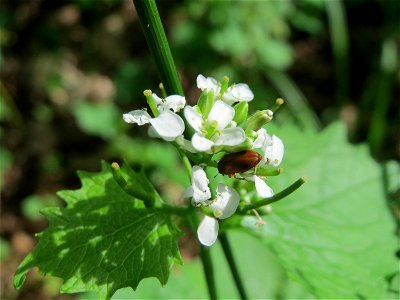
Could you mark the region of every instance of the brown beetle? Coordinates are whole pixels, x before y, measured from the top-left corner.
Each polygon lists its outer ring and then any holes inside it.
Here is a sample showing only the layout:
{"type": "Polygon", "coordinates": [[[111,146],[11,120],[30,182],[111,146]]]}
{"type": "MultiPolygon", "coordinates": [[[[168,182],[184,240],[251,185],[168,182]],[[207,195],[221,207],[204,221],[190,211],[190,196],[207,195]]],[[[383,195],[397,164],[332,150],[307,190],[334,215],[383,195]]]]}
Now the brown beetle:
{"type": "Polygon", "coordinates": [[[235,177],[235,174],[245,172],[256,166],[260,162],[262,158],[260,154],[255,151],[251,150],[245,150],[235,153],[225,154],[222,158],[218,163],[218,170],[220,174],[227,175],[230,177],[235,177]]]}

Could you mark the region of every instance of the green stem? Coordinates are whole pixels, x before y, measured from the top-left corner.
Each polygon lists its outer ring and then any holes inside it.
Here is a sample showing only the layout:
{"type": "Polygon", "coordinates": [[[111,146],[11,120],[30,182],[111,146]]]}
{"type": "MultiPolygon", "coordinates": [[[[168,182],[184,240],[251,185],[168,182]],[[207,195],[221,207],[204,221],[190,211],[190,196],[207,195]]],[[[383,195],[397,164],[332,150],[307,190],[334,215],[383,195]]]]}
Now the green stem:
{"type": "Polygon", "coordinates": [[[189,159],[185,153],[181,150],[178,147],[178,151],[181,158],[187,174],[190,180],[192,172],[192,167],[189,159]]]}
{"type": "Polygon", "coordinates": [[[169,94],[176,94],[183,95],[183,91],[170,49],[158,11],[154,0],[133,0],[147,43],[151,51],[161,78],[163,84],[168,95],[169,94]]]}
{"type": "Polygon", "coordinates": [[[203,246],[201,246],[200,250],[200,254],[204,270],[204,272],[209,293],[210,300],[211,299],[217,299],[214,274],[213,266],[210,253],[210,249],[203,246]]]}
{"type": "Polygon", "coordinates": [[[380,71],[376,75],[376,80],[377,84],[374,93],[371,93],[376,100],[374,101],[374,108],[368,114],[368,115],[372,114],[367,140],[371,148],[372,153],[375,155],[379,155],[383,143],[387,126],[387,122],[390,105],[392,99],[393,91],[395,85],[397,68],[398,56],[395,37],[390,37],[383,42],[381,53],[381,60],[380,71]]]}
{"type": "Polygon", "coordinates": [[[326,5],[326,9],[329,23],[330,34],[335,65],[336,96],[338,104],[344,104],[348,99],[349,80],[348,59],[348,45],[349,41],[345,11],[341,0],[337,0],[335,1],[325,1],[326,5]]]}
{"type": "Polygon", "coordinates": [[[239,293],[241,299],[248,299],[248,298],[244,289],[244,286],[234,259],[230,244],[227,236],[226,233],[224,233],[219,235],[219,239],[221,243],[223,251],[227,260],[230,269],[237,289],[239,293]]]}
{"type": "Polygon", "coordinates": [[[254,203],[248,204],[238,209],[238,213],[243,214],[250,210],[255,209],[256,209],[263,206],[268,205],[277,201],[284,198],[298,189],[301,185],[305,183],[307,179],[303,177],[294,182],[294,183],[284,190],[273,196],[269,198],[263,199],[254,203]]]}

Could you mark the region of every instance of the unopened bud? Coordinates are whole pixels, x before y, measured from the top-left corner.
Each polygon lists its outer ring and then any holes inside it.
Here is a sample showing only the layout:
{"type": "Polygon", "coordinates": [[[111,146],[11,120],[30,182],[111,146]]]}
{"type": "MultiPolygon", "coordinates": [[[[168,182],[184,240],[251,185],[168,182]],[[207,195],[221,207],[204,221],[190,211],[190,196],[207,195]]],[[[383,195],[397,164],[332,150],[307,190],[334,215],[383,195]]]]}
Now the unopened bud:
{"type": "Polygon", "coordinates": [[[222,96],[226,91],[228,88],[229,81],[229,77],[228,76],[224,76],[222,83],[221,82],[220,96],[222,99],[222,96]]]}
{"type": "Polygon", "coordinates": [[[199,99],[197,105],[199,108],[204,119],[208,117],[209,112],[210,112],[212,107],[214,103],[214,91],[212,90],[208,91],[205,91],[201,94],[199,99]]]}
{"type": "Polygon", "coordinates": [[[273,119],[273,113],[271,110],[267,109],[267,110],[258,111],[256,112],[247,119],[240,127],[244,128],[246,130],[252,130],[256,131],[262,127],[264,125],[269,122],[273,119]]]}
{"type": "Polygon", "coordinates": [[[246,137],[245,141],[238,145],[234,146],[225,146],[223,147],[223,151],[231,153],[239,152],[240,151],[247,150],[252,148],[253,140],[252,138],[246,137]]]}
{"type": "Polygon", "coordinates": [[[112,168],[116,170],[119,170],[120,168],[119,164],[115,162],[114,161],[111,165],[112,168]]]}
{"type": "Polygon", "coordinates": [[[248,102],[243,101],[241,102],[240,102],[234,106],[235,111],[234,120],[237,124],[241,124],[242,123],[247,119],[248,113],[248,102]]]}

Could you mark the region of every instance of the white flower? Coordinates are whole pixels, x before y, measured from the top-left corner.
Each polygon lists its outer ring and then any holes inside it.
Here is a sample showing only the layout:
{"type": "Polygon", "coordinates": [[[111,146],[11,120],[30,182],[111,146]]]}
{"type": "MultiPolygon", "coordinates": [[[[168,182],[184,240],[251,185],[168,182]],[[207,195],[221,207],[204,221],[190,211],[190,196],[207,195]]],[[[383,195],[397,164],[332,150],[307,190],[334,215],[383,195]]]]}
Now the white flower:
{"type": "Polygon", "coordinates": [[[253,143],[253,148],[262,148],[263,152],[263,157],[262,161],[260,161],[259,165],[268,164],[277,167],[282,161],[284,153],[284,145],[281,139],[274,135],[270,136],[264,128],[262,128],[257,131],[258,136],[253,143]]]}
{"type": "Polygon", "coordinates": [[[183,194],[183,198],[191,198],[194,205],[202,205],[209,206],[212,210],[215,218],[206,216],[202,221],[197,231],[199,240],[203,245],[210,246],[216,241],[218,234],[218,219],[225,219],[233,215],[239,205],[240,197],[237,191],[231,187],[221,183],[217,187],[217,192],[216,199],[210,203],[211,193],[209,187],[208,188],[209,181],[205,172],[200,166],[193,166],[191,180],[192,185],[185,190],[183,194]]]}
{"type": "Polygon", "coordinates": [[[134,123],[139,125],[140,126],[145,124],[148,123],[151,118],[151,116],[144,110],[135,110],[123,115],[123,120],[128,123],[134,123]]]}
{"type": "Polygon", "coordinates": [[[202,74],[198,75],[196,80],[197,86],[197,87],[203,91],[209,91],[213,90],[214,92],[214,96],[217,97],[219,93],[220,89],[220,87],[218,84],[217,80],[212,77],[209,77],[205,78],[202,74]]]}
{"type": "Polygon", "coordinates": [[[238,83],[240,84],[235,84],[230,86],[222,96],[222,100],[231,105],[235,103],[235,102],[239,102],[243,101],[248,102],[254,99],[254,95],[248,85],[243,83],[238,83]]]}
{"type": "Polygon", "coordinates": [[[192,138],[192,145],[197,151],[206,152],[211,152],[211,148],[214,146],[226,145],[227,146],[233,146],[241,144],[245,139],[245,133],[243,129],[235,126],[237,125],[232,121],[235,113],[232,107],[222,101],[217,100],[212,107],[206,120],[198,113],[194,107],[188,106],[185,107],[184,112],[185,117],[189,124],[196,132],[192,138]]]}
{"type": "Polygon", "coordinates": [[[153,92],[152,96],[156,104],[157,108],[160,112],[171,109],[175,112],[178,112],[185,107],[186,101],[185,97],[178,95],[171,95],[163,99],[159,97],[154,93],[153,92]]]}
{"type": "Polygon", "coordinates": [[[217,198],[210,205],[214,215],[216,218],[205,216],[198,228],[197,232],[199,240],[202,244],[206,246],[210,246],[216,241],[218,234],[219,225],[217,219],[226,219],[234,214],[239,204],[240,197],[237,191],[229,186],[224,184],[220,183],[217,188],[217,198]]]}
{"type": "Polygon", "coordinates": [[[185,127],[184,122],[180,116],[175,113],[184,107],[186,102],[184,97],[177,95],[171,95],[164,99],[159,98],[156,94],[152,94],[152,97],[160,113],[157,117],[153,118],[144,110],[135,110],[122,115],[125,122],[137,124],[140,126],[149,123],[152,125],[150,131],[151,135],[154,136],[159,137],[167,141],[173,141],[183,134],[185,127]],[[170,109],[174,111],[173,113],[170,109]]]}
{"type": "Polygon", "coordinates": [[[221,88],[217,80],[212,77],[205,78],[201,73],[196,79],[197,87],[204,91],[213,91],[215,98],[223,101],[230,105],[234,104],[235,102],[239,102],[244,101],[248,102],[254,99],[254,95],[248,85],[243,83],[235,84],[229,86],[222,96],[222,100],[220,95],[221,88]]]}

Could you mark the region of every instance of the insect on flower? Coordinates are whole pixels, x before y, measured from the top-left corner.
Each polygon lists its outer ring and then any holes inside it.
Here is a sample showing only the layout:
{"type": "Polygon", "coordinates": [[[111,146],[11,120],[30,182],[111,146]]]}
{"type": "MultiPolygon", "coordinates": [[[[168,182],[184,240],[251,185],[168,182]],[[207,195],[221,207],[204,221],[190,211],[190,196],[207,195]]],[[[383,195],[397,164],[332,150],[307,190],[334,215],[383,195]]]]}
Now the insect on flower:
{"type": "Polygon", "coordinates": [[[224,155],[218,163],[218,170],[220,174],[227,175],[234,178],[236,173],[242,173],[247,171],[254,167],[261,161],[262,157],[260,154],[255,151],[251,150],[246,150],[235,153],[231,153],[224,155]]]}

